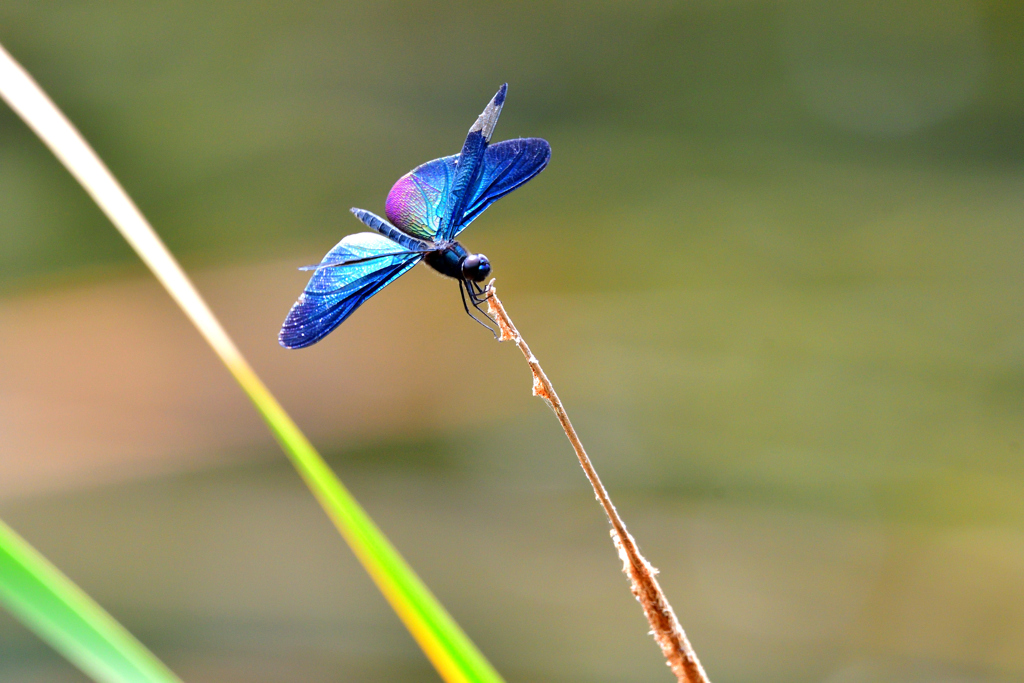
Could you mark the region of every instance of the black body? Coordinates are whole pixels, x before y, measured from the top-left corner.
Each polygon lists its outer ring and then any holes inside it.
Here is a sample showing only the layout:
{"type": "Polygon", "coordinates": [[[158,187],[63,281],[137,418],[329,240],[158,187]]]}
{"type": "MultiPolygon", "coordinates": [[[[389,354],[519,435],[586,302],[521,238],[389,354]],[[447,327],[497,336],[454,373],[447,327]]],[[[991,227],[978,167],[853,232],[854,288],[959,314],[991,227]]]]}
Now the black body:
{"type": "Polygon", "coordinates": [[[439,273],[464,282],[481,282],[490,274],[491,270],[488,259],[483,254],[470,254],[462,245],[455,241],[440,244],[438,249],[429,251],[425,254],[424,261],[439,273]]]}
{"type": "Polygon", "coordinates": [[[424,258],[425,263],[443,275],[459,280],[465,279],[462,270],[463,261],[470,255],[459,242],[452,241],[440,249],[427,252],[424,258]]]}

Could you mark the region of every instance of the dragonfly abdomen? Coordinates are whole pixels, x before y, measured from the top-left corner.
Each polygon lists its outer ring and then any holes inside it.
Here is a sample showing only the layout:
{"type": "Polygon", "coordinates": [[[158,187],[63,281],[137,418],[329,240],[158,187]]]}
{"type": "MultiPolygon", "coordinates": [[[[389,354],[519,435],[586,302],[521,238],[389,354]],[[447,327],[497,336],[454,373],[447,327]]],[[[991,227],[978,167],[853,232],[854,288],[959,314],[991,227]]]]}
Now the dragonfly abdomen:
{"type": "Polygon", "coordinates": [[[421,240],[415,238],[399,230],[371,212],[362,209],[352,208],[351,211],[359,220],[369,227],[383,236],[397,243],[410,250],[417,251],[423,251],[427,248],[427,243],[421,240]]]}

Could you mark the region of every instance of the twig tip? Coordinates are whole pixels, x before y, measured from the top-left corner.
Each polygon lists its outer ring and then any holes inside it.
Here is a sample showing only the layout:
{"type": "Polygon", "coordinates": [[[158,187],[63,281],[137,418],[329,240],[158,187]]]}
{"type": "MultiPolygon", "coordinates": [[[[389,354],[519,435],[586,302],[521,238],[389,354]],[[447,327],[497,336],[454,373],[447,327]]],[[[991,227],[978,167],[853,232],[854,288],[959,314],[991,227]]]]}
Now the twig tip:
{"type": "Polygon", "coordinates": [[[493,278],[488,285],[487,290],[488,293],[487,298],[488,311],[492,319],[496,321],[499,327],[499,342],[518,340],[518,333],[511,324],[496,294],[495,280],[493,278]]]}

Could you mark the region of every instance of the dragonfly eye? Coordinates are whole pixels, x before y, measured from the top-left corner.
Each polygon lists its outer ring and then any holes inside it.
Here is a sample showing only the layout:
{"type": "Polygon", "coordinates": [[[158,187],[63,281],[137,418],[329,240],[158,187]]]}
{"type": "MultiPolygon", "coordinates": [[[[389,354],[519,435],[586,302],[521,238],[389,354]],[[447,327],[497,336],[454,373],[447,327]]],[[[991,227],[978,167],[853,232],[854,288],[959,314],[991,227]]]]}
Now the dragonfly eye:
{"type": "Polygon", "coordinates": [[[491,267],[488,258],[481,254],[471,254],[463,261],[462,270],[464,277],[476,282],[480,282],[487,278],[491,271],[491,267]]]}

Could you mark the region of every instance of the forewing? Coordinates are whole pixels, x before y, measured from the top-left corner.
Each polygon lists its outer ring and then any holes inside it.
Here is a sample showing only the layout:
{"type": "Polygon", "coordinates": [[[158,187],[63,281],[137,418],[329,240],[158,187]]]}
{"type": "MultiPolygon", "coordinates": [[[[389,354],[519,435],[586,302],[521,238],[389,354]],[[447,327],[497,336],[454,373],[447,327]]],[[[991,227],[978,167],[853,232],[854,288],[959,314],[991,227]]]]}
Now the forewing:
{"type": "Polygon", "coordinates": [[[447,241],[454,237],[471,198],[472,189],[477,186],[483,167],[483,159],[502,109],[507,91],[507,84],[503,84],[468,132],[458,159],[445,217],[437,234],[438,241],[447,241]]]}
{"type": "Polygon", "coordinates": [[[533,138],[510,140],[490,145],[489,141],[504,100],[506,85],[502,87],[470,130],[460,154],[441,158],[423,164],[399,179],[388,194],[386,205],[386,216],[399,230],[419,239],[437,241],[452,239],[492,203],[531,179],[547,166],[551,153],[549,144],[543,139],[533,138]]]}
{"type": "Polygon", "coordinates": [[[360,233],[346,237],[327,254],[287,316],[279,334],[279,343],[286,348],[295,349],[312,345],[334,330],[362,303],[413,266],[422,258],[422,254],[410,253],[394,242],[376,233],[360,233]]]}
{"type": "Polygon", "coordinates": [[[551,153],[550,146],[545,140],[537,138],[522,138],[497,143],[488,147],[483,158],[483,167],[478,181],[473,189],[464,213],[453,236],[459,233],[492,203],[530,180],[545,168],[550,159],[551,153]]]}
{"type": "Polygon", "coordinates": [[[386,202],[386,215],[389,221],[400,230],[419,239],[433,240],[437,234],[445,214],[459,155],[453,155],[424,163],[400,178],[389,192],[386,202]]]}

